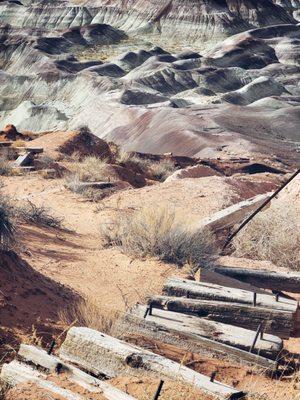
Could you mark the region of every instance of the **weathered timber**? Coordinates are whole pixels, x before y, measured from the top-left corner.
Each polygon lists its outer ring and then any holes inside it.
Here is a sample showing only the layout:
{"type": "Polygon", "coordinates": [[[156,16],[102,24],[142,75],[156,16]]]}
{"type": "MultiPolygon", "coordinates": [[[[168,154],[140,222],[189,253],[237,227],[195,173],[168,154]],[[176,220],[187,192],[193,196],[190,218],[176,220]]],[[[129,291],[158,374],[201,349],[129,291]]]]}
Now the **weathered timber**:
{"type": "Polygon", "coordinates": [[[241,327],[252,330],[256,330],[259,324],[263,323],[263,332],[272,334],[284,339],[288,339],[290,337],[294,327],[293,313],[289,311],[276,310],[260,307],[256,307],[245,304],[210,300],[190,299],[181,297],[155,296],[148,300],[152,307],[165,309],[171,311],[188,314],[195,315],[209,319],[241,327]]]}
{"type": "MultiPolygon", "coordinates": [[[[248,291],[241,289],[225,287],[218,284],[199,282],[175,277],[171,277],[166,282],[163,289],[163,293],[168,296],[175,296],[179,297],[183,296],[196,299],[211,300],[221,301],[245,304],[249,305],[253,304],[253,292],[248,291]]],[[[256,299],[256,306],[278,310],[289,311],[293,313],[297,312],[298,305],[297,301],[283,297],[280,297],[276,302],[276,297],[271,294],[257,294],[256,299]]]]}
{"type": "Polygon", "coordinates": [[[99,332],[86,328],[82,328],[72,327],[69,331],[60,351],[60,355],[63,359],[76,364],[95,374],[99,374],[105,370],[109,371],[113,375],[118,375],[122,373],[133,374],[141,373],[146,370],[155,374],[162,378],[164,376],[172,379],[190,384],[209,393],[216,395],[222,398],[231,399],[240,398],[245,394],[221,382],[210,382],[209,377],[205,376],[175,362],[141,348],[124,342],[120,340],[99,332]]]}
{"type": "Polygon", "coordinates": [[[111,385],[84,372],[70,364],[64,362],[59,358],[49,354],[44,350],[34,346],[21,344],[18,354],[25,362],[29,362],[34,364],[38,367],[42,367],[50,371],[61,371],[68,372],[68,379],[88,390],[95,393],[102,393],[103,396],[109,400],[136,400],[132,396],[116,388],[111,385]]]}
{"type": "Polygon", "coordinates": [[[282,291],[296,293],[300,293],[300,273],[293,272],[289,273],[285,273],[259,269],[245,269],[236,267],[232,267],[218,266],[219,267],[214,267],[214,271],[220,274],[225,275],[256,286],[261,288],[274,290],[275,291],[282,291]]]}
{"type": "Polygon", "coordinates": [[[183,314],[154,308],[152,314],[143,319],[146,306],[137,305],[131,312],[127,314],[123,323],[127,333],[129,331],[172,344],[180,345],[190,351],[199,352],[204,349],[208,352],[217,352],[225,354],[229,357],[250,363],[259,365],[265,368],[276,370],[277,363],[268,359],[276,360],[283,347],[282,339],[273,335],[264,334],[263,338],[259,338],[254,349],[253,354],[248,353],[252,345],[255,332],[250,330],[205,319],[183,314]]]}
{"type": "Polygon", "coordinates": [[[89,189],[87,188],[96,189],[101,189],[112,188],[116,186],[114,182],[79,182],[78,185],[81,188],[89,189]]]}
{"type": "Polygon", "coordinates": [[[31,163],[33,159],[33,153],[31,152],[26,152],[26,153],[19,156],[14,162],[14,166],[17,167],[22,167],[29,166],[31,163]]]}
{"type": "Polygon", "coordinates": [[[201,282],[211,283],[227,287],[241,289],[251,292],[259,294],[271,294],[266,290],[250,284],[230,277],[225,275],[221,275],[221,274],[206,268],[199,268],[200,275],[199,280],[201,282]]]}
{"type": "Polygon", "coordinates": [[[265,194],[261,194],[254,197],[231,206],[216,213],[211,216],[201,220],[199,225],[202,227],[207,227],[214,231],[216,231],[231,227],[243,220],[247,216],[262,204],[273,194],[271,193],[267,193],[265,194]]]}
{"type": "Polygon", "coordinates": [[[46,375],[39,372],[29,366],[14,360],[8,364],[4,364],[2,368],[0,378],[11,386],[15,386],[18,384],[28,382],[34,382],[37,386],[50,392],[56,395],[61,399],[68,400],[84,400],[83,397],[69,390],[61,388],[52,382],[45,379],[46,375]]]}

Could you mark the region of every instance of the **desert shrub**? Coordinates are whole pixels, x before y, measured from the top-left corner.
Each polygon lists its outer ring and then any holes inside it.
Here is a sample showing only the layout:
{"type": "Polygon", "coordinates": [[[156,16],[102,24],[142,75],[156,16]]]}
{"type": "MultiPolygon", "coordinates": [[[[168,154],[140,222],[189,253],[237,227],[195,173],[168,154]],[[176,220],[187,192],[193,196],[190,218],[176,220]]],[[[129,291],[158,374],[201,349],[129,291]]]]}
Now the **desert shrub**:
{"type": "Polygon", "coordinates": [[[5,382],[0,379],[0,400],[5,400],[6,395],[10,388],[11,388],[8,383],[5,382]]]}
{"type": "Polygon", "coordinates": [[[69,326],[73,325],[77,326],[86,327],[100,331],[107,334],[112,334],[112,332],[116,322],[120,318],[120,314],[116,311],[109,310],[105,310],[94,300],[90,299],[86,299],[70,305],[64,309],[60,310],[59,315],[60,320],[64,325],[69,326]]]}
{"type": "Polygon", "coordinates": [[[78,175],[71,174],[66,177],[65,182],[65,186],[71,191],[84,197],[88,200],[94,202],[98,202],[102,200],[109,195],[115,192],[115,188],[96,189],[87,187],[82,184],[82,181],[80,181],[78,175]]]}
{"type": "Polygon", "coordinates": [[[11,165],[9,161],[9,158],[7,154],[8,153],[1,153],[0,156],[0,175],[5,176],[11,175],[12,170],[11,165]]]}
{"type": "Polygon", "coordinates": [[[39,225],[49,227],[57,228],[61,228],[63,219],[58,217],[51,214],[50,209],[46,208],[42,206],[38,206],[29,201],[25,204],[20,206],[15,206],[15,214],[21,221],[39,225]]]}
{"type": "Polygon", "coordinates": [[[128,152],[124,151],[119,151],[118,155],[117,156],[116,161],[120,164],[127,167],[128,168],[136,169],[140,170],[140,172],[144,173],[148,171],[149,169],[150,161],[139,156],[133,153],[128,152]]]}
{"type": "Polygon", "coordinates": [[[104,225],[101,229],[101,236],[105,246],[121,246],[124,251],[129,254],[140,257],[156,257],[166,262],[174,263],[181,267],[186,264],[190,265],[194,273],[200,266],[207,267],[213,265],[217,251],[216,241],[212,233],[206,229],[194,229],[185,221],[181,221],[177,214],[164,207],[158,207],[154,208],[144,208],[135,212],[131,215],[126,215],[107,225],[104,225]]]}
{"type": "Polygon", "coordinates": [[[0,249],[5,250],[9,248],[12,243],[14,239],[14,229],[15,231],[14,225],[12,219],[12,207],[8,200],[2,197],[1,196],[0,203],[0,249]]]}
{"type": "Polygon", "coordinates": [[[176,168],[174,162],[171,160],[161,160],[161,161],[153,163],[149,166],[149,170],[152,176],[156,179],[160,181],[164,181],[174,172],[176,168]]]}
{"type": "Polygon", "coordinates": [[[97,157],[93,156],[87,156],[82,161],[75,164],[71,167],[73,177],[79,181],[86,182],[105,181],[109,181],[111,178],[107,160],[103,160],[97,157]]]}
{"type": "Polygon", "coordinates": [[[233,241],[233,246],[235,250],[234,255],[241,257],[246,257],[259,260],[268,260],[273,262],[277,265],[283,267],[296,270],[300,270],[300,237],[299,220],[299,216],[296,210],[290,207],[273,206],[267,210],[260,213],[237,235],[233,241]]]}

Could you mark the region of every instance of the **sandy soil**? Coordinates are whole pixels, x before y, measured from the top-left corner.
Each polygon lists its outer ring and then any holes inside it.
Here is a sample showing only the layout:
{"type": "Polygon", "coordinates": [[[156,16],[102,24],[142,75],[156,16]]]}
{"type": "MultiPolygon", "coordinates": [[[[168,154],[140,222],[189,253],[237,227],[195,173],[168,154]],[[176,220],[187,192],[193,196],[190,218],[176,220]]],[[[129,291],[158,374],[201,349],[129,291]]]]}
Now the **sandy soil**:
{"type": "MultiPolygon", "coordinates": [[[[49,208],[53,214],[64,218],[64,230],[53,229],[28,225],[18,226],[18,252],[28,263],[36,274],[40,274],[50,281],[50,286],[63,284],[70,288],[81,297],[96,301],[98,307],[107,315],[113,310],[122,312],[137,302],[142,302],[150,294],[160,293],[163,283],[169,275],[185,275],[187,271],[180,271],[173,266],[153,259],[135,259],[124,254],[118,248],[102,249],[99,233],[99,227],[113,216],[143,206],[156,206],[160,204],[167,204],[185,214],[199,220],[221,209],[226,205],[274,188],[277,178],[272,176],[240,177],[229,178],[215,177],[182,180],[175,182],[119,192],[98,204],[91,203],[65,189],[61,180],[49,180],[34,175],[23,177],[8,177],[3,179],[5,193],[20,202],[29,200],[38,205],[43,205],[49,208]]],[[[58,322],[59,311],[75,300],[62,300],[55,305],[55,315],[47,315],[43,301],[35,299],[34,304],[36,308],[32,312],[32,299],[22,303],[22,295],[19,303],[14,304],[17,310],[14,318],[8,319],[6,335],[11,335],[10,345],[16,350],[20,339],[39,343],[39,338],[43,338],[42,345],[50,342],[49,331],[45,337],[45,324],[33,324],[44,319],[54,326],[58,335],[66,327],[58,322]],[[19,329],[15,318],[19,318],[19,329]]],[[[200,372],[209,374],[217,368],[220,380],[244,389],[255,382],[255,390],[264,395],[274,387],[273,382],[259,375],[252,376],[249,369],[214,359],[200,359],[192,366],[200,372]]],[[[158,381],[146,378],[116,378],[113,383],[140,399],[148,399],[155,391],[158,381]]],[[[167,383],[162,398],[163,400],[198,399],[200,393],[185,387],[167,383]]],[[[46,395],[29,384],[15,389],[10,392],[9,400],[44,399],[46,395]]],[[[291,352],[300,352],[299,339],[292,339],[286,344],[291,352]]],[[[280,382],[281,393],[289,386],[280,382]]],[[[46,290],[43,300],[48,300],[48,294],[46,290]]],[[[224,257],[229,266],[232,260],[224,257]]],[[[210,400],[209,396],[201,395],[203,399],[210,400]]],[[[37,279],[34,284],[40,286],[37,279]]]]}

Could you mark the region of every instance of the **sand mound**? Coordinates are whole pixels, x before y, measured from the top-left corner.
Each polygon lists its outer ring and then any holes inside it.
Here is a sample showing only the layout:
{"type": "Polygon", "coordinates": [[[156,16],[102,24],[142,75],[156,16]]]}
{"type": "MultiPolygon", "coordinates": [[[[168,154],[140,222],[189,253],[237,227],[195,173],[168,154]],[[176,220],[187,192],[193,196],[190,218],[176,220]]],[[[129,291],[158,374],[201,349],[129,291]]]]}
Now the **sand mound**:
{"type": "Polygon", "coordinates": [[[1,336],[5,340],[0,342],[0,359],[4,360],[13,355],[12,351],[14,347],[17,347],[19,342],[25,338],[30,339],[41,339],[42,342],[47,343],[51,342],[52,334],[57,333],[60,329],[57,323],[59,310],[64,307],[67,302],[75,302],[79,297],[71,290],[36,271],[26,262],[21,259],[15,252],[0,252],[0,302],[1,336]]]}
{"type": "Polygon", "coordinates": [[[30,147],[41,147],[44,149],[44,153],[58,160],[63,155],[68,155],[70,156],[75,153],[80,157],[95,155],[101,158],[111,159],[111,154],[110,149],[107,143],[103,140],[95,136],[88,131],[83,129],[76,131],[72,131],[60,132],[62,131],[48,133],[30,142],[30,147]]]}

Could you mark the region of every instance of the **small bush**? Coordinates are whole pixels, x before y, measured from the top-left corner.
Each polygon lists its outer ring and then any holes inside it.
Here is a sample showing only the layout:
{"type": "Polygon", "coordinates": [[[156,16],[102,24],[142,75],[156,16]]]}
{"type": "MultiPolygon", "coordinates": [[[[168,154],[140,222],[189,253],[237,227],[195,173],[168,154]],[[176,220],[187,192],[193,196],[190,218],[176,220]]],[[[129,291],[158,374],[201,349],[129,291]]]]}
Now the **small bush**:
{"type": "Polygon", "coordinates": [[[14,225],[12,221],[12,207],[9,202],[5,199],[1,197],[0,204],[0,249],[5,250],[7,250],[13,242],[14,240],[14,232],[15,230],[14,225]]]}
{"type": "Polygon", "coordinates": [[[174,162],[171,160],[161,160],[161,161],[151,164],[149,168],[151,175],[156,179],[160,181],[164,181],[176,170],[174,162]]]}
{"type": "Polygon", "coordinates": [[[99,189],[89,188],[84,186],[77,175],[71,175],[73,174],[66,176],[65,182],[65,186],[71,191],[84,197],[88,200],[93,202],[97,202],[102,200],[109,195],[115,192],[114,188],[99,189]]]}
{"type": "Polygon", "coordinates": [[[131,215],[123,216],[113,223],[101,228],[101,233],[105,246],[121,246],[125,252],[140,257],[153,256],[170,263],[174,263],[181,267],[186,264],[190,265],[194,273],[200,266],[207,267],[213,265],[217,252],[217,248],[214,236],[209,230],[203,229],[194,230],[187,222],[181,222],[176,214],[163,207],[156,208],[145,208],[138,211],[131,215]]]}
{"type": "Polygon", "coordinates": [[[1,154],[0,157],[0,175],[5,176],[7,176],[11,175],[12,170],[11,165],[8,158],[7,154],[1,154]]]}
{"type": "Polygon", "coordinates": [[[108,310],[104,310],[94,301],[90,299],[82,300],[79,302],[68,306],[66,309],[60,310],[59,315],[60,321],[64,323],[64,325],[69,326],[74,325],[78,326],[91,328],[107,334],[112,334],[116,321],[120,318],[120,314],[116,311],[108,310]]]}
{"type": "Polygon", "coordinates": [[[240,257],[246,257],[259,260],[268,260],[273,262],[277,265],[283,267],[296,270],[300,270],[300,239],[299,216],[296,210],[290,207],[285,207],[278,205],[260,213],[237,235],[233,241],[233,246],[235,250],[234,254],[240,257]]]}
{"type": "Polygon", "coordinates": [[[15,213],[17,217],[24,222],[32,223],[43,226],[57,228],[61,228],[63,219],[52,215],[49,209],[42,206],[37,206],[32,203],[29,200],[26,205],[18,206],[15,209],[15,213]]]}
{"type": "Polygon", "coordinates": [[[75,176],[78,181],[87,182],[106,181],[110,181],[111,175],[108,165],[107,160],[103,160],[97,157],[93,156],[89,156],[84,158],[82,162],[76,163],[72,168],[72,173],[71,175],[75,176]]]}
{"type": "Polygon", "coordinates": [[[123,151],[119,151],[116,161],[121,165],[125,166],[125,167],[133,169],[137,169],[142,173],[146,173],[149,169],[150,161],[146,159],[140,157],[132,153],[123,151]]]}
{"type": "Polygon", "coordinates": [[[5,382],[0,379],[0,400],[5,400],[7,392],[8,392],[11,387],[8,383],[5,382]]]}

